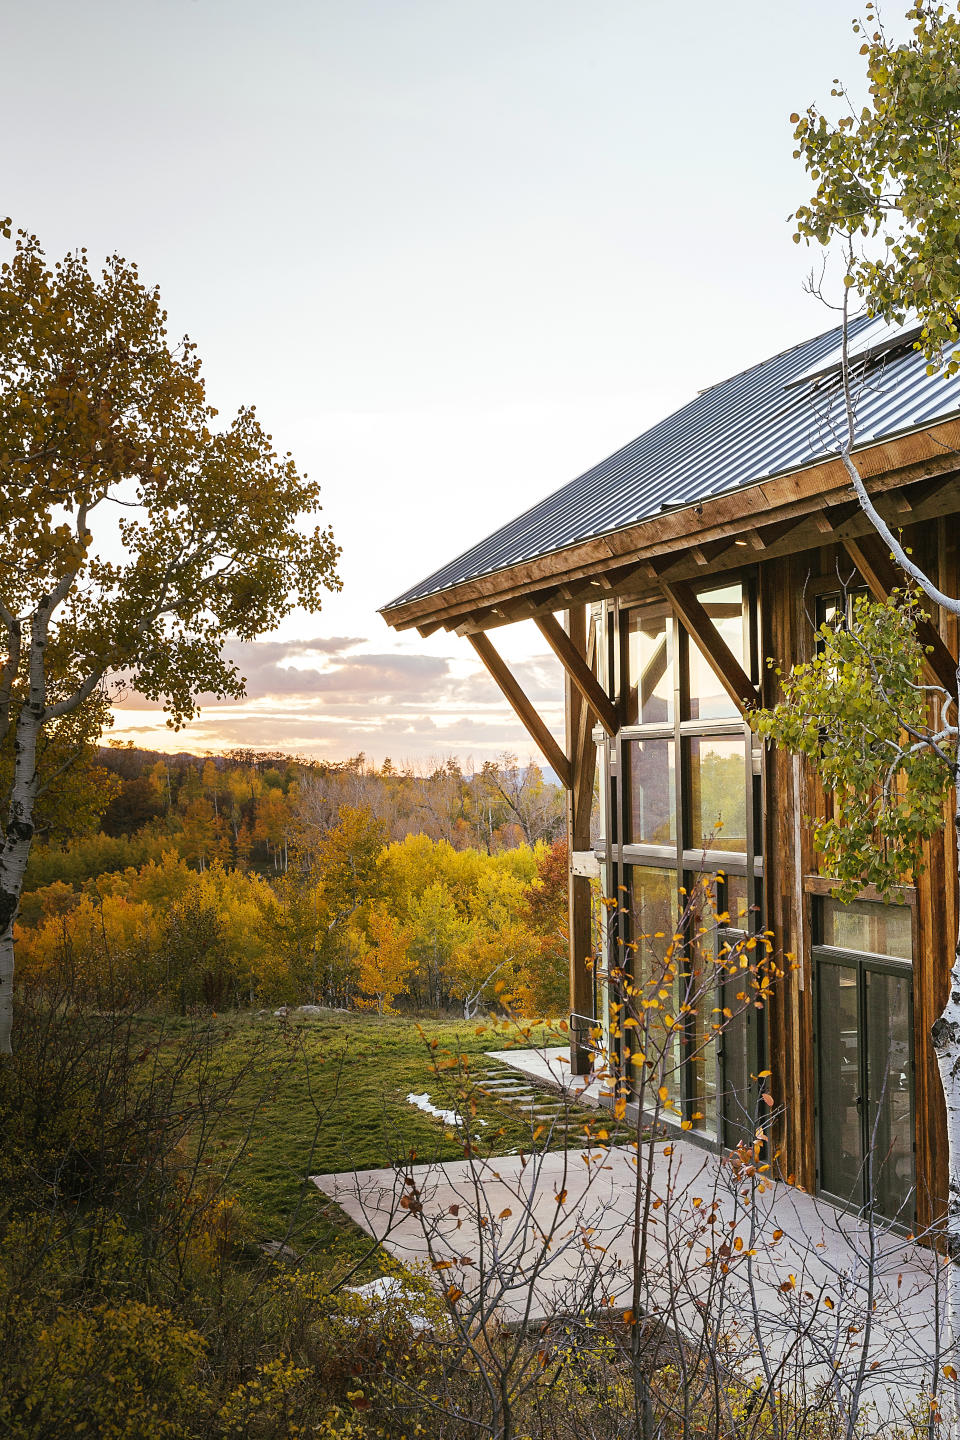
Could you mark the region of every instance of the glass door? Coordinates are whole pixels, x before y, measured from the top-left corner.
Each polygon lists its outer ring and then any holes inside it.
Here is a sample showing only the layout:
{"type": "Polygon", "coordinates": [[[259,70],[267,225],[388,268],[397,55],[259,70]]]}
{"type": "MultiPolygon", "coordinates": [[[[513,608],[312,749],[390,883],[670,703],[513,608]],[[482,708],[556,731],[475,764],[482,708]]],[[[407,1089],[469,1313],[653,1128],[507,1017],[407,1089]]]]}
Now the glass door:
{"type": "Polygon", "coordinates": [[[862,1205],[864,1160],[860,1039],[860,1007],[857,968],[821,953],[817,966],[817,1029],[819,1149],[819,1190],[843,1204],[862,1205]]]}
{"type": "Polygon", "coordinates": [[[866,1040],[867,1103],[865,1113],[868,1164],[867,1189],[880,1213],[893,1219],[902,1215],[906,1223],[913,1216],[912,1194],[915,1182],[914,1169],[912,1106],[912,988],[910,972],[885,970],[864,966],[864,1009],[866,1040]]]}
{"type": "Polygon", "coordinates": [[[820,944],[815,946],[818,1173],[820,1191],[840,1203],[860,1209],[871,1204],[881,1216],[909,1226],[914,1215],[913,1031],[910,911],[905,907],[863,901],[847,907],[825,899],[819,909],[820,944]],[[853,944],[864,944],[864,950],[853,952],[853,944]]]}

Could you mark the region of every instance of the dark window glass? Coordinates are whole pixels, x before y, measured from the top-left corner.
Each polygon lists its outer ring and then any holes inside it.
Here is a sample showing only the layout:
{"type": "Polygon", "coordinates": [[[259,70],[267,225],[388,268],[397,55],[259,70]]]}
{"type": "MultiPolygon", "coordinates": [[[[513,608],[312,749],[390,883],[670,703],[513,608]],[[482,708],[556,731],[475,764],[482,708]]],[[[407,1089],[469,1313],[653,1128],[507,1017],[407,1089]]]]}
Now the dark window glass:
{"type": "Polygon", "coordinates": [[[909,1219],[908,1209],[914,1184],[912,1119],[910,973],[895,975],[867,969],[865,975],[867,1088],[867,1139],[871,1160],[873,1196],[881,1213],[891,1218],[909,1219]]]}
{"type": "Polygon", "coordinates": [[[690,847],[696,850],[706,849],[746,853],[746,782],[744,741],[737,737],[691,737],[688,742],[690,789],[690,847]]]}
{"type": "Polygon", "coordinates": [[[675,801],[676,767],[675,762],[675,742],[667,739],[629,741],[625,748],[629,783],[628,843],[643,843],[667,846],[676,844],[675,801]]]}
{"type": "Polygon", "coordinates": [[[845,1201],[856,1201],[862,1189],[863,1145],[861,1110],[860,1037],[857,972],[853,967],[822,963],[819,967],[818,999],[819,1021],[819,1065],[821,1184],[826,1191],[845,1201]]]}

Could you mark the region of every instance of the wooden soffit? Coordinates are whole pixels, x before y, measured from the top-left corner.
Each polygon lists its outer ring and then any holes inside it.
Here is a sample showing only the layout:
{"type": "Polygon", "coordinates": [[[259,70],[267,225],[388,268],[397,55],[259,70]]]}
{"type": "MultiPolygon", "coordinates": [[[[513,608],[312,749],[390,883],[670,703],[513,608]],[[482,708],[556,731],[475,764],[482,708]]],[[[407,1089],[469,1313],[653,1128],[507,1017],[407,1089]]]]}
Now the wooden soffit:
{"type": "MultiPolygon", "coordinates": [[[[789,472],[674,510],[668,510],[625,528],[380,611],[387,624],[398,630],[416,627],[425,635],[442,628],[468,635],[616,592],[634,595],[658,592],[668,561],[670,578],[704,574],[713,566],[732,565],[798,551],[847,533],[866,533],[870,526],[852,500],[850,483],[840,458],[832,458],[805,469],[789,472]]],[[[953,420],[861,449],[855,458],[873,496],[906,491],[922,497],[916,505],[891,496],[901,524],[960,509],[960,493],[950,482],[960,471],[960,421],[953,420]]]]}

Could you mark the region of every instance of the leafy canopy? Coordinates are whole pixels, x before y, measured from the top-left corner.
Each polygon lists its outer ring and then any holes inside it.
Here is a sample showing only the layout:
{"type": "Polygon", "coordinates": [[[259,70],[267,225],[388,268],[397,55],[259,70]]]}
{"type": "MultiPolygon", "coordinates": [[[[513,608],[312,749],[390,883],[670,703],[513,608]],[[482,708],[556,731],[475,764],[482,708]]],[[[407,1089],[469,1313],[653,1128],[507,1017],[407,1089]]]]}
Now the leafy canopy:
{"type": "Polygon", "coordinates": [[[193,343],[171,344],[158,291],[142,284],[135,265],[114,254],[96,275],[82,249],[49,266],[37,238],[4,222],[0,229],[12,242],[0,274],[0,606],[11,651],[23,646],[4,699],[10,725],[26,691],[26,662],[38,629],[52,615],[45,645],[45,704],[48,718],[93,702],[105,676],[124,674],[142,695],[161,701],[175,727],[195,713],[197,694],[242,694],[243,679],[221,651],[228,634],[249,638],[274,627],[297,603],[316,611],[323,590],[339,589],[331,531],[300,522],[319,509],[319,485],[299,473],[290,455],[278,455],[252,407],[244,407],[226,427],[216,428],[216,410],[208,403],[193,343]]]}
{"type": "MultiPolygon", "coordinates": [[[[847,254],[846,285],[855,286],[866,299],[869,313],[900,322],[914,309],[924,323],[918,344],[934,370],[959,334],[956,305],[960,287],[960,17],[939,3],[913,5],[905,14],[913,29],[904,42],[887,35],[873,0],[867,0],[865,20],[853,23],[855,32],[865,37],[860,52],[866,62],[869,101],[859,109],[844,86],[836,80],[830,93],[846,108],[836,121],[829,120],[815,104],[793,116],[796,155],[817,187],[810,201],[797,209],[795,241],[814,240],[825,246],[839,238],[847,254]]],[[[947,373],[956,373],[960,360],[947,358],[947,373]]]]}
{"type": "Polygon", "coordinates": [[[944,803],[955,780],[956,737],[930,728],[932,695],[922,684],[924,651],[914,631],[919,596],[895,592],[884,603],[856,596],[850,626],[824,623],[817,632],[817,652],[810,662],[794,666],[782,679],[783,700],[774,708],[754,713],[751,724],[758,734],[806,757],[832,797],[832,814],[814,821],[814,843],[823,856],[823,871],[838,880],[836,894],[851,901],[865,885],[874,884],[885,896],[897,885],[911,882],[922,866],[922,843],[944,827],[944,803]]]}

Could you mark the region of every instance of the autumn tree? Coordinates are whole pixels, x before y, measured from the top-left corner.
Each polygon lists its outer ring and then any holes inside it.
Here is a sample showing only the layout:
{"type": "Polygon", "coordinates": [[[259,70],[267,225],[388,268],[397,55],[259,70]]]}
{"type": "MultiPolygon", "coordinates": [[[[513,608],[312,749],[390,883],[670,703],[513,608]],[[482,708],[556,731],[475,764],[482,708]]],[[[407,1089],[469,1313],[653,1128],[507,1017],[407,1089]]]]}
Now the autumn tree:
{"type": "Polygon", "coordinates": [[[568,849],[564,838],[544,847],[538,847],[535,878],[524,890],[522,916],[533,940],[526,957],[524,997],[529,1014],[563,1015],[569,1007],[568,876],[569,872],[568,849]]]}
{"type": "MultiPolygon", "coordinates": [[[[825,417],[860,506],[904,574],[903,606],[859,606],[849,637],[822,631],[820,658],[790,676],[786,693],[794,714],[785,705],[761,722],[767,734],[808,755],[841,801],[834,820],[820,835],[846,893],[852,893],[858,878],[874,876],[883,887],[913,877],[922,838],[943,826],[943,792],[952,792],[953,823],[960,838],[956,701],[946,688],[922,686],[923,651],[911,634],[911,617],[918,606],[960,616],[960,598],[947,594],[920,566],[874,505],[856,460],[858,399],[867,368],[849,354],[851,299],[861,298],[869,316],[919,325],[914,346],[925,356],[929,373],[960,370],[956,346],[960,333],[960,17],[942,3],[913,4],[905,14],[910,29],[902,40],[888,33],[872,0],[867,0],[865,21],[855,23],[866,68],[868,100],[862,105],[837,81],[831,95],[841,113],[832,120],[815,104],[792,116],[797,151],[816,190],[796,211],[796,240],[826,246],[842,267],[842,353],[838,413],[825,417]]],[[[949,1145],[948,1251],[960,1262],[960,941],[955,945],[947,1004],[932,1033],[945,1097],[949,1145]]],[[[960,1341],[960,1263],[950,1267],[949,1306],[954,1342],[960,1341]]],[[[954,1419],[960,1411],[960,1394],[953,1394],[954,1419]]]]}
{"type": "Polygon", "coordinates": [[[278,454],[251,406],[218,429],[192,342],[171,343],[158,291],[143,285],[135,265],[113,254],[97,275],[82,250],[50,266],[36,238],[3,222],[2,236],[11,243],[0,276],[0,739],[9,758],[0,859],[0,1050],[10,1050],[14,954],[13,927],[42,800],[101,730],[108,706],[125,684],[164,706],[170,725],[180,726],[195,713],[198,695],[239,696],[245,681],[222,651],[227,636],[249,639],[274,627],[295,604],[317,611],[324,591],[340,587],[331,531],[302,523],[319,508],[319,486],[299,473],[291,456],[278,454]]]}
{"type": "Polygon", "coordinates": [[[358,985],[364,999],[359,1008],[375,1008],[379,1014],[394,1014],[393,1002],[404,990],[408,977],[416,962],[410,950],[411,933],[409,927],[402,924],[382,903],[371,905],[365,934],[361,938],[359,948],[358,985]]]}

